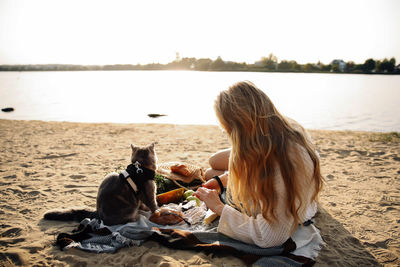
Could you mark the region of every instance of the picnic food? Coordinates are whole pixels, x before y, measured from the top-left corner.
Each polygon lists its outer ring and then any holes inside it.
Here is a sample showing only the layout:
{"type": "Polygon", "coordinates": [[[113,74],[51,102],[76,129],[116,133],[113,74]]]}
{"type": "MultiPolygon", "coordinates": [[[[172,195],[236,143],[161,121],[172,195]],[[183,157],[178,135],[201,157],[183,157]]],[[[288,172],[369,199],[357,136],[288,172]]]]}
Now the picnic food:
{"type": "Polygon", "coordinates": [[[187,177],[191,175],[191,173],[189,169],[188,169],[186,165],[177,163],[178,164],[173,165],[170,167],[171,171],[172,172],[180,174],[187,177]]]}
{"type": "Polygon", "coordinates": [[[183,213],[170,209],[166,208],[162,208],[160,209],[155,212],[150,216],[149,220],[155,223],[162,225],[173,225],[183,221],[182,214],[183,213]]]}
{"type": "Polygon", "coordinates": [[[205,216],[203,220],[203,224],[208,225],[212,223],[212,222],[219,216],[210,209],[208,209],[205,216]]]}
{"type": "Polygon", "coordinates": [[[177,188],[179,189],[172,190],[165,193],[159,194],[156,197],[158,204],[161,205],[174,202],[177,202],[181,200],[183,196],[185,189],[183,188],[177,188]]]}
{"type": "Polygon", "coordinates": [[[191,196],[193,196],[191,195],[195,192],[192,190],[188,190],[184,192],[184,198],[186,199],[191,196]]]}
{"type": "Polygon", "coordinates": [[[193,196],[190,196],[186,198],[186,200],[191,201],[193,200],[196,201],[197,206],[200,206],[200,201],[197,197],[193,196]]]}

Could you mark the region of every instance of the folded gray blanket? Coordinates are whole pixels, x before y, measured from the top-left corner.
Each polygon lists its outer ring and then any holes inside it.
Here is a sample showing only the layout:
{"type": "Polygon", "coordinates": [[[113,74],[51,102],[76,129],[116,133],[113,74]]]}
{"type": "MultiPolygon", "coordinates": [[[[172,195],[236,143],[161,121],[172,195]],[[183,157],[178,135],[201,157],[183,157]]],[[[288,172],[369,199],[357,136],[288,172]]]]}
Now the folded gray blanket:
{"type": "Polygon", "coordinates": [[[306,226],[301,226],[293,236],[281,246],[269,248],[262,248],[235,240],[217,232],[215,227],[193,227],[185,225],[164,226],[158,225],[148,220],[146,216],[141,215],[138,221],[123,225],[111,226],[106,226],[96,219],[86,219],[82,221],[77,230],[70,234],[64,233],[58,234],[57,243],[61,249],[77,248],[86,251],[101,253],[113,253],[122,247],[133,246],[139,246],[144,242],[148,240],[152,240],[160,243],[165,246],[176,249],[194,250],[223,255],[234,255],[243,260],[247,265],[252,264],[256,266],[310,266],[314,264],[314,260],[323,242],[318,230],[313,224],[306,226]]]}

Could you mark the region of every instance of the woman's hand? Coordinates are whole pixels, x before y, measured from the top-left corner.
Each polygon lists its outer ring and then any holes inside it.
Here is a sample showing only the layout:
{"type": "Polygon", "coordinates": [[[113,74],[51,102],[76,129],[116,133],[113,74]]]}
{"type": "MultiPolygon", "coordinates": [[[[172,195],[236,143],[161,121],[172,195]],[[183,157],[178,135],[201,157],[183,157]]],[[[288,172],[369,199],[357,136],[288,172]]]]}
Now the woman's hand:
{"type": "Polygon", "coordinates": [[[201,200],[205,202],[206,206],[218,215],[220,216],[224,207],[224,205],[220,199],[217,191],[213,189],[209,189],[204,187],[201,187],[197,189],[197,190],[193,195],[197,197],[201,200]]]}
{"type": "Polygon", "coordinates": [[[213,178],[209,180],[203,184],[202,183],[202,187],[215,190],[219,193],[220,193],[221,189],[219,185],[219,184],[215,178],[213,178]]]}
{"type": "MultiPolygon", "coordinates": [[[[206,187],[205,188],[217,190],[218,193],[221,193],[221,189],[219,184],[218,181],[214,178],[212,178],[203,184],[202,183],[202,187],[206,187]]],[[[225,173],[219,176],[222,183],[224,187],[226,187],[228,176],[228,172],[225,172],[225,173]]]]}

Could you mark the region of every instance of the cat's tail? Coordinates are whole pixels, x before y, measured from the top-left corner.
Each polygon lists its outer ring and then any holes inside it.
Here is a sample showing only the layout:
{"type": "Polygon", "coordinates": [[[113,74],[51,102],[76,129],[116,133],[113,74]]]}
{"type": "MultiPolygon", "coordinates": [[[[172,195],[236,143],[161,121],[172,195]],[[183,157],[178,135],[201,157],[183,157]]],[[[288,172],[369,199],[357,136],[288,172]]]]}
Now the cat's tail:
{"type": "Polygon", "coordinates": [[[72,221],[81,222],[83,219],[88,218],[92,219],[95,218],[99,218],[98,213],[95,211],[91,211],[85,208],[73,208],[69,209],[56,209],[48,211],[44,214],[44,219],[48,220],[67,221],[72,221]]]}

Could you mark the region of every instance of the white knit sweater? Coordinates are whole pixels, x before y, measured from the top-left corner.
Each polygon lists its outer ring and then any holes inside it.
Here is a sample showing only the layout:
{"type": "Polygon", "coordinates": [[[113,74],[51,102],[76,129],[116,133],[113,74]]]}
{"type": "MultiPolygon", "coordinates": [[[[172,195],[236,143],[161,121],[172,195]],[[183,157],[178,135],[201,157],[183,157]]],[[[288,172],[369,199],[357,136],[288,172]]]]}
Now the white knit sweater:
{"type": "MultiPolygon", "coordinates": [[[[225,205],[221,214],[218,228],[218,232],[222,233],[234,239],[265,248],[281,245],[290,237],[294,219],[285,213],[286,207],[285,201],[286,195],[283,179],[279,170],[275,178],[275,189],[278,195],[277,206],[277,217],[278,223],[273,226],[265,220],[261,213],[254,218],[242,213],[229,205],[225,205]]],[[[302,194],[307,203],[299,213],[300,218],[303,222],[312,218],[315,214],[317,210],[317,206],[315,202],[311,202],[311,198],[314,191],[314,187],[311,181],[313,170],[313,163],[305,149],[297,145],[297,153],[301,153],[304,160],[306,172],[304,175],[298,177],[301,183],[302,194]]]]}

